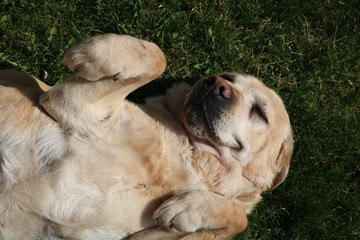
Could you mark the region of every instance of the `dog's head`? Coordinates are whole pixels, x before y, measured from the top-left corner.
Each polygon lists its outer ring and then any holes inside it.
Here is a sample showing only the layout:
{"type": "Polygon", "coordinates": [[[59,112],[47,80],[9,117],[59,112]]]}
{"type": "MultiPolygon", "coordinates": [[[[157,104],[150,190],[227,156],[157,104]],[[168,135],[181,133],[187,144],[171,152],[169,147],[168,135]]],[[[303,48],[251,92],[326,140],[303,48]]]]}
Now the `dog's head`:
{"type": "Polygon", "coordinates": [[[185,104],[185,108],[183,121],[188,133],[194,144],[195,148],[210,152],[217,156],[220,162],[225,166],[231,168],[235,164],[242,168],[242,175],[264,190],[273,189],[283,181],[288,172],[293,145],[293,140],[289,118],[281,99],[276,93],[254,77],[232,73],[219,76],[214,76],[198,81],[188,93],[185,104]]]}

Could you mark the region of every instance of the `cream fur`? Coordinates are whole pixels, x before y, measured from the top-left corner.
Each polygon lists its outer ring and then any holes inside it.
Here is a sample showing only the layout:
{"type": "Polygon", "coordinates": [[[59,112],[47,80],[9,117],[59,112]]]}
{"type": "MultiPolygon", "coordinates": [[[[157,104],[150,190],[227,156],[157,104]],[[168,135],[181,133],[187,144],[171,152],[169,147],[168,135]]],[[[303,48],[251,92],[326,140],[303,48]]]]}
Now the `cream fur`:
{"type": "MultiPolygon", "coordinates": [[[[52,88],[26,74],[10,71],[0,71],[0,239],[7,240],[34,239],[57,239],[64,237],[75,239],[228,239],[245,229],[247,225],[247,216],[261,198],[261,192],[275,187],[283,181],[288,171],[293,142],[289,120],[281,99],[271,90],[255,78],[234,73],[215,78],[230,88],[233,98],[224,106],[211,123],[211,135],[209,128],[199,122],[194,122],[197,98],[207,80],[201,80],[192,87],[185,84],[178,85],[168,91],[165,95],[149,99],[142,107],[129,102],[125,98],[129,93],[161,75],[166,65],[164,54],[155,44],[127,36],[104,34],[85,40],[67,52],[63,62],[75,73],[67,81],[52,88]],[[252,114],[254,103],[264,105],[268,123],[258,113],[252,114]]],[[[208,122],[213,116],[206,116],[208,122]]]]}

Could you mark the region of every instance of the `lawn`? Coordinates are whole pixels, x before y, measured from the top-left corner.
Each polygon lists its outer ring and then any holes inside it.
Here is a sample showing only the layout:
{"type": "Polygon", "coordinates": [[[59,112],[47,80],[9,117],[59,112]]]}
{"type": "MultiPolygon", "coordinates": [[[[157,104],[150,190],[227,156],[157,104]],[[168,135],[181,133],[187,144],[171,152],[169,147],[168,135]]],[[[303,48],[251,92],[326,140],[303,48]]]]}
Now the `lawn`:
{"type": "Polygon", "coordinates": [[[360,91],[360,3],[356,0],[293,0],[251,1],[219,0],[215,1],[177,0],[158,1],[150,0],[128,1],[94,0],[45,1],[41,0],[1,0],[0,5],[0,69],[15,69],[28,72],[51,84],[55,84],[65,79],[70,74],[60,63],[66,50],[80,40],[96,34],[111,32],[131,35],[156,42],[166,53],[169,64],[164,75],[155,82],[132,94],[131,99],[139,102],[145,97],[161,93],[175,82],[185,80],[190,81],[211,74],[233,71],[255,75],[280,94],[288,109],[295,137],[295,149],[289,174],[285,182],[276,190],[263,194],[264,198],[251,215],[248,229],[234,239],[360,239],[360,91]]]}

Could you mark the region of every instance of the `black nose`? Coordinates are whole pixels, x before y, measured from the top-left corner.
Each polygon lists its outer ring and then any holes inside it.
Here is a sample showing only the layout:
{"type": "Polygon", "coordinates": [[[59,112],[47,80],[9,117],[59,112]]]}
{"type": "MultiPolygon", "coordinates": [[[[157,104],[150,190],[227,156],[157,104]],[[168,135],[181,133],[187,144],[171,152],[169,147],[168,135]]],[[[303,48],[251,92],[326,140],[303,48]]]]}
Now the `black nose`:
{"type": "Polygon", "coordinates": [[[222,99],[227,100],[231,99],[233,95],[231,87],[229,85],[225,79],[219,76],[213,76],[215,77],[211,77],[206,80],[205,79],[206,89],[207,93],[206,94],[208,97],[211,93],[211,95],[217,98],[221,98],[222,99]]]}

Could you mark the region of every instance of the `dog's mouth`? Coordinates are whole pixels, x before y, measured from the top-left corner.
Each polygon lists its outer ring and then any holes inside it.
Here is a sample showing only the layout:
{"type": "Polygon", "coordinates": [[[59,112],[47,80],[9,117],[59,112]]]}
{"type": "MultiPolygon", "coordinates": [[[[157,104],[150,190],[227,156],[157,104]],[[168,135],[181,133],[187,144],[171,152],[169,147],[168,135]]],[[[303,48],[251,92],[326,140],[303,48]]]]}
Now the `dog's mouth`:
{"type": "Polygon", "coordinates": [[[230,168],[228,162],[229,154],[225,153],[228,151],[229,147],[224,145],[223,143],[219,143],[218,141],[214,141],[215,138],[209,136],[205,131],[203,135],[201,136],[200,137],[194,134],[192,129],[191,128],[190,130],[188,125],[187,127],[185,127],[187,134],[191,144],[195,150],[198,150],[210,153],[214,155],[218,160],[221,165],[229,172],[230,168]]]}
{"type": "Polygon", "coordinates": [[[222,142],[216,132],[217,127],[220,121],[223,121],[223,117],[229,110],[235,98],[232,88],[229,84],[227,79],[226,79],[221,76],[213,76],[206,79],[203,79],[197,82],[190,91],[186,100],[185,107],[185,119],[187,128],[196,138],[213,141],[214,142],[222,142]]]}

